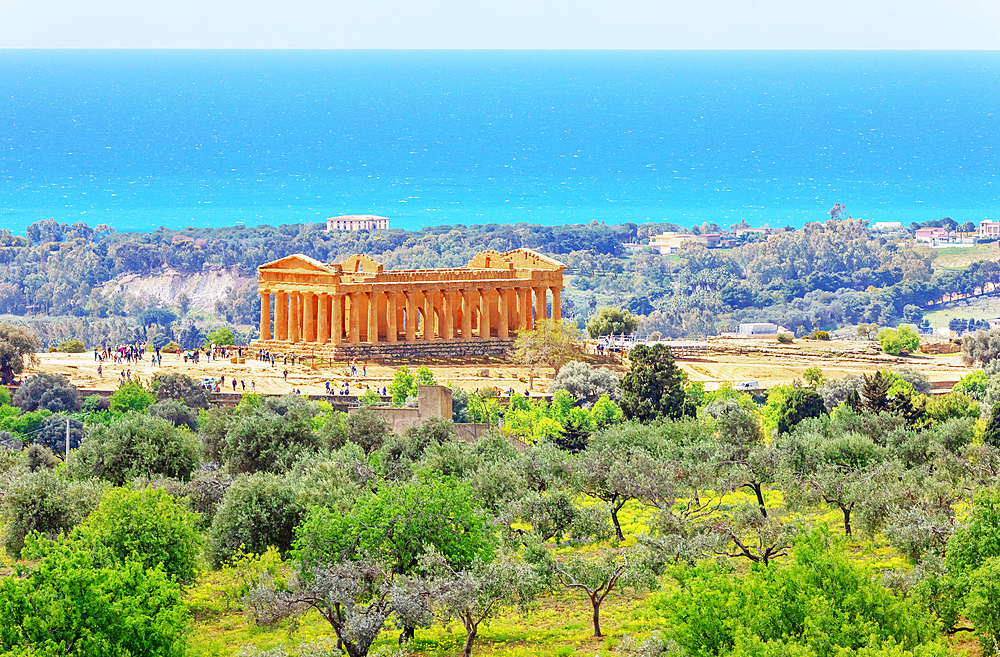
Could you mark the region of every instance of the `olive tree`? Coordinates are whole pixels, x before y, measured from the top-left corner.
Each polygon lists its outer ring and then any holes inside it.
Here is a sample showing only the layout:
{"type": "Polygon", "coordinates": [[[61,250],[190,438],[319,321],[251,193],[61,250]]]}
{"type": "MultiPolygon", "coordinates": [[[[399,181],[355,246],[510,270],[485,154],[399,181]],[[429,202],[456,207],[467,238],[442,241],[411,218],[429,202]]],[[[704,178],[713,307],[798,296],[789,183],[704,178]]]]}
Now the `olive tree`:
{"type": "Polygon", "coordinates": [[[42,468],[34,472],[23,474],[12,481],[7,488],[0,503],[0,523],[4,547],[12,557],[18,558],[25,543],[25,538],[29,533],[37,531],[52,537],[69,530],[85,518],[99,503],[102,493],[102,486],[95,482],[76,482],[65,479],[53,470],[42,468]]]}
{"type": "Polygon", "coordinates": [[[197,381],[186,375],[178,373],[158,373],[152,378],[151,387],[158,401],[172,400],[179,401],[192,408],[208,408],[210,401],[210,393],[200,385],[197,381]]]}
{"type": "Polygon", "coordinates": [[[40,372],[29,378],[19,387],[13,398],[13,405],[18,407],[25,411],[33,411],[43,409],[56,413],[63,412],[74,413],[80,410],[81,404],[79,390],[65,377],[55,374],[40,372]]]}
{"type": "Polygon", "coordinates": [[[430,617],[426,599],[419,590],[414,591],[411,582],[388,565],[370,557],[356,560],[323,561],[305,566],[296,562],[296,572],[289,583],[279,582],[265,574],[244,600],[244,606],[259,624],[269,625],[311,609],[316,610],[335,632],[340,649],[349,657],[366,657],[391,616],[395,615],[402,624],[426,623],[430,617]]]}
{"type": "Polygon", "coordinates": [[[454,620],[461,622],[466,634],[462,657],[471,657],[473,646],[481,625],[512,609],[526,611],[534,599],[545,587],[544,580],[537,571],[524,561],[506,553],[490,562],[477,559],[466,569],[455,569],[444,555],[432,549],[420,556],[419,565],[422,572],[427,573],[420,583],[430,601],[431,613],[441,622],[447,624],[454,620]]]}
{"type": "Polygon", "coordinates": [[[610,399],[616,402],[620,400],[621,394],[619,387],[618,378],[614,373],[606,368],[596,368],[585,362],[573,360],[564,365],[549,388],[549,392],[554,393],[559,390],[564,390],[581,402],[590,405],[596,402],[602,395],[607,394],[610,399]]]}
{"type": "Polygon", "coordinates": [[[38,362],[34,352],[41,344],[38,336],[25,328],[6,323],[0,323],[0,384],[7,385],[13,384],[15,376],[20,374],[24,371],[25,365],[33,366],[38,362]]]}
{"type": "Polygon", "coordinates": [[[303,510],[297,498],[295,488],[286,476],[260,472],[238,477],[226,490],[216,510],[208,536],[207,555],[213,566],[218,566],[242,549],[249,553],[263,554],[272,545],[285,554],[292,546],[295,528],[302,520],[303,510]]]}
{"type": "Polygon", "coordinates": [[[656,572],[649,553],[642,547],[607,551],[595,558],[590,559],[577,555],[562,559],[550,557],[546,565],[554,582],[569,589],[581,591],[586,595],[591,605],[591,615],[594,637],[602,637],[600,618],[601,605],[612,592],[623,589],[630,589],[636,591],[650,590],[656,587],[656,572]]]}
{"type": "Polygon", "coordinates": [[[188,480],[199,463],[201,447],[196,436],[189,431],[174,427],[168,420],[137,412],[131,412],[114,419],[106,425],[94,425],[89,428],[87,437],[78,449],[70,454],[69,463],[72,469],[82,475],[100,478],[119,486],[136,477],[162,475],[188,480]]]}

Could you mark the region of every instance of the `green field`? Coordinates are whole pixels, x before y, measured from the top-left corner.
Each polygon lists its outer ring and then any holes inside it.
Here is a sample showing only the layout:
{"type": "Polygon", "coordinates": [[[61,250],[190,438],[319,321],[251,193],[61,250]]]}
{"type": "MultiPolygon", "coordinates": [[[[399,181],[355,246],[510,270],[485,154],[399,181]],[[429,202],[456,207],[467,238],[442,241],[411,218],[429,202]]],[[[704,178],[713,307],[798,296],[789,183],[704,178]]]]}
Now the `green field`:
{"type": "Polygon", "coordinates": [[[972,318],[977,319],[988,319],[1000,317],[1000,296],[994,295],[960,300],[949,303],[940,309],[925,313],[924,317],[929,321],[931,326],[936,328],[948,326],[950,320],[955,317],[966,319],[972,318]]]}
{"type": "Polygon", "coordinates": [[[935,257],[933,264],[935,268],[944,268],[959,269],[964,268],[976,261],[1000,259],[1000,252],[995,243],[990,243],[967,248],[955,247],[942,248],[935,250],[935,257]]]}

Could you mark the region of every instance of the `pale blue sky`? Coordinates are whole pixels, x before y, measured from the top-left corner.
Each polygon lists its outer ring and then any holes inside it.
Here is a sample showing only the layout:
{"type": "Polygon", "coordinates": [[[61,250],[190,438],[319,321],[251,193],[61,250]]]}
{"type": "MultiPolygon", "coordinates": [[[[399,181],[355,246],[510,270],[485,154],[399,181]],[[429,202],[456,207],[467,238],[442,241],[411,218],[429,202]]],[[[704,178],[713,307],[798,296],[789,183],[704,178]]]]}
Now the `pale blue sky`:
{"type": "Polygon", "coordinates": [[[164,0],[0,0],[0,48],[411,48],[726,49],[1000,49],[1000,0],[549,0],[164,0]]]}

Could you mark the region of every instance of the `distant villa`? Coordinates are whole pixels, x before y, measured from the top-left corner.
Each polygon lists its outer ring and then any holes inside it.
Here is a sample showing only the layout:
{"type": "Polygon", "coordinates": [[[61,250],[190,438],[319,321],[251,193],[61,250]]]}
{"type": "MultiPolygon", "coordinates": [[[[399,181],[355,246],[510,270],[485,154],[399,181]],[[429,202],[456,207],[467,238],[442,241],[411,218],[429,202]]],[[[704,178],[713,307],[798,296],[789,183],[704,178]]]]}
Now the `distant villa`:
{"type": "Polygon", "coordinates": [[[326,219],[326,232],[330,232],[336,230],[344,230],[348,231],[361,230],[387,230],[389,227],[389,218],[373,215],[343,215],[326,219]]]}

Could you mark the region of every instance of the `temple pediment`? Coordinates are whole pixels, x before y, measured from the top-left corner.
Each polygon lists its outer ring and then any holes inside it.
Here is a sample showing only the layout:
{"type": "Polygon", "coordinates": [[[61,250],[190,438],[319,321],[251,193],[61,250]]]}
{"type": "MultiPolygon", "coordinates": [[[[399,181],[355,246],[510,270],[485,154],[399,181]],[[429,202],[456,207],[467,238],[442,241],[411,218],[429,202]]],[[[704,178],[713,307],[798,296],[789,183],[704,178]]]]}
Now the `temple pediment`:
{"type": "Polygon", "coordinates": [[[495,251],[484,251],[479,253],[468,263],[468,267],[473,268],[500,269],[508,269],[563,270],[568,267],[561,262],[530,249],[521,248],[502,253],[495,251]]]}
{"type": "Polygon", "coordinates": [[[265,264],[258,267],[258,272],[263,272],[275,270],[285,271],[292,270],[297,270],[305,272],[326,273],[337,273],[337,270],[308,256],[301,254],[294,254],[265,264]]]}

